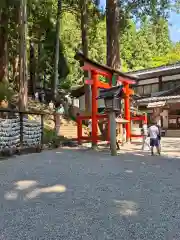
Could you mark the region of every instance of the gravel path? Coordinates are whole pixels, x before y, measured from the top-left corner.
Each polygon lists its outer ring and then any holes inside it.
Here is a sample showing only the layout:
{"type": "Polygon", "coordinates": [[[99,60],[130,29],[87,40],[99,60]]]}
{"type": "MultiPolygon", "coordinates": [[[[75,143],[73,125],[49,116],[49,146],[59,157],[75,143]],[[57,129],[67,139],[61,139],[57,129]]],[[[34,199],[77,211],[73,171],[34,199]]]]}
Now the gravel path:
{"type": "Polygon", "coordinates": [[[140,154],[121,154],[120,156],[111,158],[107,152],[99,153],[90,151],[66,150],[50,151],[45,151],[40,154],[33,154],[19,157],[0,162],[0,240],[52,239],[73,240],[105,240],[109,239],[126,240],[141,240],[145,239],[150,240],[167,240],[180,239],[180,160],[160,157],[143,156],[140,154]]]}

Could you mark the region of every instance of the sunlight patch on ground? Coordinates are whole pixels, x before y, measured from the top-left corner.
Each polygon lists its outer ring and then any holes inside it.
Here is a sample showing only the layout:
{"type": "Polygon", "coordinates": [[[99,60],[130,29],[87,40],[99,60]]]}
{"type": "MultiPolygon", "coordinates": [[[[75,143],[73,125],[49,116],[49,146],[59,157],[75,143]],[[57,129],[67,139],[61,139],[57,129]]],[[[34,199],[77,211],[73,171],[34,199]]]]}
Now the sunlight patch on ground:
{"type": "Polygon", "coordinates": [[[126,173],[133,173],[133,171],[131,170],[125,170],[126,173]]]}
{"type": "Polygon", "coordinates": [[[122,215],[123,216],[136,216],[138,213],[138,207],[136,203],[132,201],[122,200],[114,200],[114,204],[115,203],[118,210],[118,213],[122,215]]]}
{"type": "Polygon", "coordinates": [[[63,185],[56,185],[52,186],[43,188],[37,188],[30,192],[31,193],[26,194],[25,199],[25,200],[28,199],[32,199],[38,197],[40,194],[45,193],[62,193],[66,192],[66,187],[63,185]]]}
{"type": "Polygon", "coordinates": [[[146,156],[144,154],[136,153],[134,153],[134,155],[139,156],[146,156]]]}
{"type": "Polygon", "coordinates": [[[66,192],[66,187],[63,185],[55,185],[47,187],[41,188],[39,188],[37,187],[38,183],[37,181],[25,180],[26,181],[21,180],[23,181],[19,181],[14,184],[15,186],[14,190],[7,192],[4,194],[4,198],[7,200],[17,200],[19,196],[19,194],[23,194],[23,190],[25,195],[24,200],[32,199],[37,197],[43,193],[62,193],[66,192]],[[35,189],[32,190],[32,187],[33,188],[35,189]],[[28,193],[26,192],[29,191],[28,193]],[[29,189],[30,187],[31,189],[29,189]]]}
{"type": "Polygon", "coordinates": [[[16,189],[17,190],[23,190],[27,189],[31,187],[37,186],[38,184],[38,182],[33,180],[21,180],[23,181],[19,181],[15,183],[16,189]]]}
{"type": "Polygon", "coordinates": [[[16,200],[18,197],[18,193],[14,191],[10,191],[10,192],[5,193],[4,198],[7,200],[16,200]]]}
{"type": "Polygon", "coordinates": [[[63,185],[54,185],[54,186],[43,188],[41,190],[42,193],[52,193],[50,192],[57,193],[61,193],[66,191],[66,187],[63,185]]]}

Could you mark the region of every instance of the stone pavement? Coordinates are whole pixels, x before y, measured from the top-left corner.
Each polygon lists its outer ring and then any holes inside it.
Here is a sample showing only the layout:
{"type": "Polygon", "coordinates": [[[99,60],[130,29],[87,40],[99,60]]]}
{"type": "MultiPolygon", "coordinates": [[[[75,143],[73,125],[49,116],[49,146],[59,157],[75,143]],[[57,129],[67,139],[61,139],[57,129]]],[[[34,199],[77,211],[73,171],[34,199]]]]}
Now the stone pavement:
{"type": "Polygon", "coordinates": [[[108,151],[96,152],[89,150],[67,149],[59,149],[55,151],[45,151],[40,154],[23,155],[0,162],[0,240],[52,239],[73,240],[104,240],[108,239],[115,240],[144,240],[166,240],[180,239],[180,159],[171,157],[156,156],[152,157],[145,153],[140,153],[138,149],[133,151],[126,152],[122,150],[119,156],[111,158],[108,151]]]}
{"type": "MultiPolygon", "coordinates": [[[[162,138],[161,142],[162,156],[169,157],[176,157],[180,158],[180,138],[169,138],[165,137],[163,138],[162,138]]],[[[148,155],[149,151],[147,148],[147,151],[143,151],[141,150],[142,144],[141,145],[142,140],[139,140],[131,144],[125,144],[122,148],[121,146],[121,151],[128,152],[132,152],[130,153],[137,152],[138,152],[142,154],[148,155]]]]}

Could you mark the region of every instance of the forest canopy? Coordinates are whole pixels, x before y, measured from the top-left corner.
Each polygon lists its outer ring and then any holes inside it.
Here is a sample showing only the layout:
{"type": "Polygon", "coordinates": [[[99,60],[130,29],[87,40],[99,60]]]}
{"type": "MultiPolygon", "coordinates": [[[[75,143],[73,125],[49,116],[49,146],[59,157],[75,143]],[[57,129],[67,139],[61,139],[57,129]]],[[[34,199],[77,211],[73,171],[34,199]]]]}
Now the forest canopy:
{"type": "MultiPolygon", "coordinates": [[[[171,9],[166,0],[161,0],[162,4],[157,6],[151,6],[147,11],[151,10],[148,15],[143,15],[139,6],[128,11],[126,4],[122,5],[122,12],[119,13],[120,17],[119,32],[119,47],[121,63],[121,69],[124,71],[129,71],[163,65],[173,63],[180,61],[180,42],[175,43],[171,41],[169,32],[168,17],[166,13],[171,9]]],[[[82,83],[82,72],[79,67],[79,63],[74,58],[75,50],[81,48],[82,44],[82,14],[83,4],[86,3],[86,22],[88,45],[88,56],[98,62],[106,64],[107,55],[106,14],[98,6],[98,1],[68,0],[61,2],[60,27],[59,41],[60,41],[58,70],[59,74],[59,88],[69,88],[82,83]]],[[[40,86],[51,87],[54,75],[54,59],[58,0],[29,0],[27,3],[27,40],[26,38],[27,51],[28,78],[35,82],[35,86],[40,86]]],[[[19,14],[20,0],[2,0],[0,4],[0,80],[6,80],[14,86],[18,90],[19,58],[19,23],[19,14]]],[[[172,9],[178,10],[179,5],[175,4],[172,9]]],[[[150,3],[155,1],[147,1],[150,3]]]]}

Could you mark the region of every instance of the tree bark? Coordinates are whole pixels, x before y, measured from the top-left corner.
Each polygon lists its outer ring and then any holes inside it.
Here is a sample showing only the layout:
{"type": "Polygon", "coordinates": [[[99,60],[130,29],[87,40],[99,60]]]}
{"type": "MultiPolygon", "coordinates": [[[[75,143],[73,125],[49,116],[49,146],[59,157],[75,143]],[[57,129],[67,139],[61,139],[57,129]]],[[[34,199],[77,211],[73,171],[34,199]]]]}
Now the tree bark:
{"type": "Polygon", "coordinates": [[[26,47],[27,31],[27,11],[26,13],[27,7],[27,0],[21,0],[20,5],[20,70],[19,70],[20,72],[19,77],[20,75],[19,90],[19,106],[20,110],[25,110],[27,106],[28,92],[28,85],[27,66],[27,51],[26,47]]]}
{"type": "Polygon", "coordinates": [[[33,95],[31,96],[33,97],[35,96],[36,86],[35,87],[36,80],[35,71],[36,73],[35,68],[36,63],[35,54],[34,43],[30,42],[30,64],[29,68],[30,74],[29,84],[28,91],[29,89],[29,94],[33,95]]]}
{"type": "Polygon", "coordinates": [[[58,8],[57,13],[56,30],[56,37],[55,54],[55,58],[54,62],[55,60],[54,69],[54,75],[53,88],[54,100],[58,99],[57,98],[58,92],[58,79],[59,81],[58,77],[59,73],[58,75],[59,58],[59,52],[60,48],[59,47],[60,41],[59,37],[60,39],[60,24],[61,16],[62,4],[61,0],[58,0],[58,8]]]}
{"type": "Polygon", "coordinates": [[[16,56],[13,61],[13,80],[15,84],[15,89],[18,90],[19,90],[19,56],[16,56]]]}
{"type": "Polygon", "coordinates": [[[87,10],[87,0],[80,0],[81,4],[81,30],[82,46],[83,54],[88,57],[88,39],[87,34],[88,36],[87,29],[87,17],[88,19],[87,10]]]}
{"type": "MultiPolygon", "coordinates": [[[[19,72],[20,66],[19,57],[20,49],[20,45],[18,45],[16,51],[13,55],[12,64],[11,62],[13,69],[13,76],[14,86],[16,91],[19,91],[19,76],[20,70],[19,72]]],[[[10,21],[10,28],[14,28],[14,30],[17,29],[15,30],[19,29],[19,31],[16,31],[15,36],[18,40],[19,43],[20,41],[20,25],[19,27],[20,21],[20,8],[16,7],[12,9],[13,13],[13,21],[10,21]]],[[[14,38],[11,36],[10,40],[11,42],[11,38],[14,38]]]]}
{"type": "Polygon", "coordinates": [[[0,81],[4,80],[7,81],[8,75],[8,41],[8,8],[4,9],[2,9],[0,13],[0,81]]]}
{"type": "Polygon", "coordinates": [[[106,0],[106,25],[107,43],[107,65],[113,68],[118,70],[121,66],[120,58],[119,39],[119,13],[118,0],[106,0]]]}
{"type": "MultiPolygon", "coordinates": [[[[87,58],[88,56],[88,23],[87,4],[87,0],[80,0],[81,16],[81,30],[82,48],[83,53],[87,58]]],[[[91,111],[91,90],[90,85],[85,84],[85,106],[86,112],[88,115],[91,111]]]]}
{"type": "Polygon", "coordinates": [[[35,77],[36,81],[35,79],[36,87],[40,88],[39,87],[41,88],[42,87],[41,85],[41,81],[40,77],[41,79],[40,73],[41,72],[40,69],[41,62],[40,64],[41,56],[41,36],[39,36],[37,46],[37,56],[35,70],[35,77]]]}

